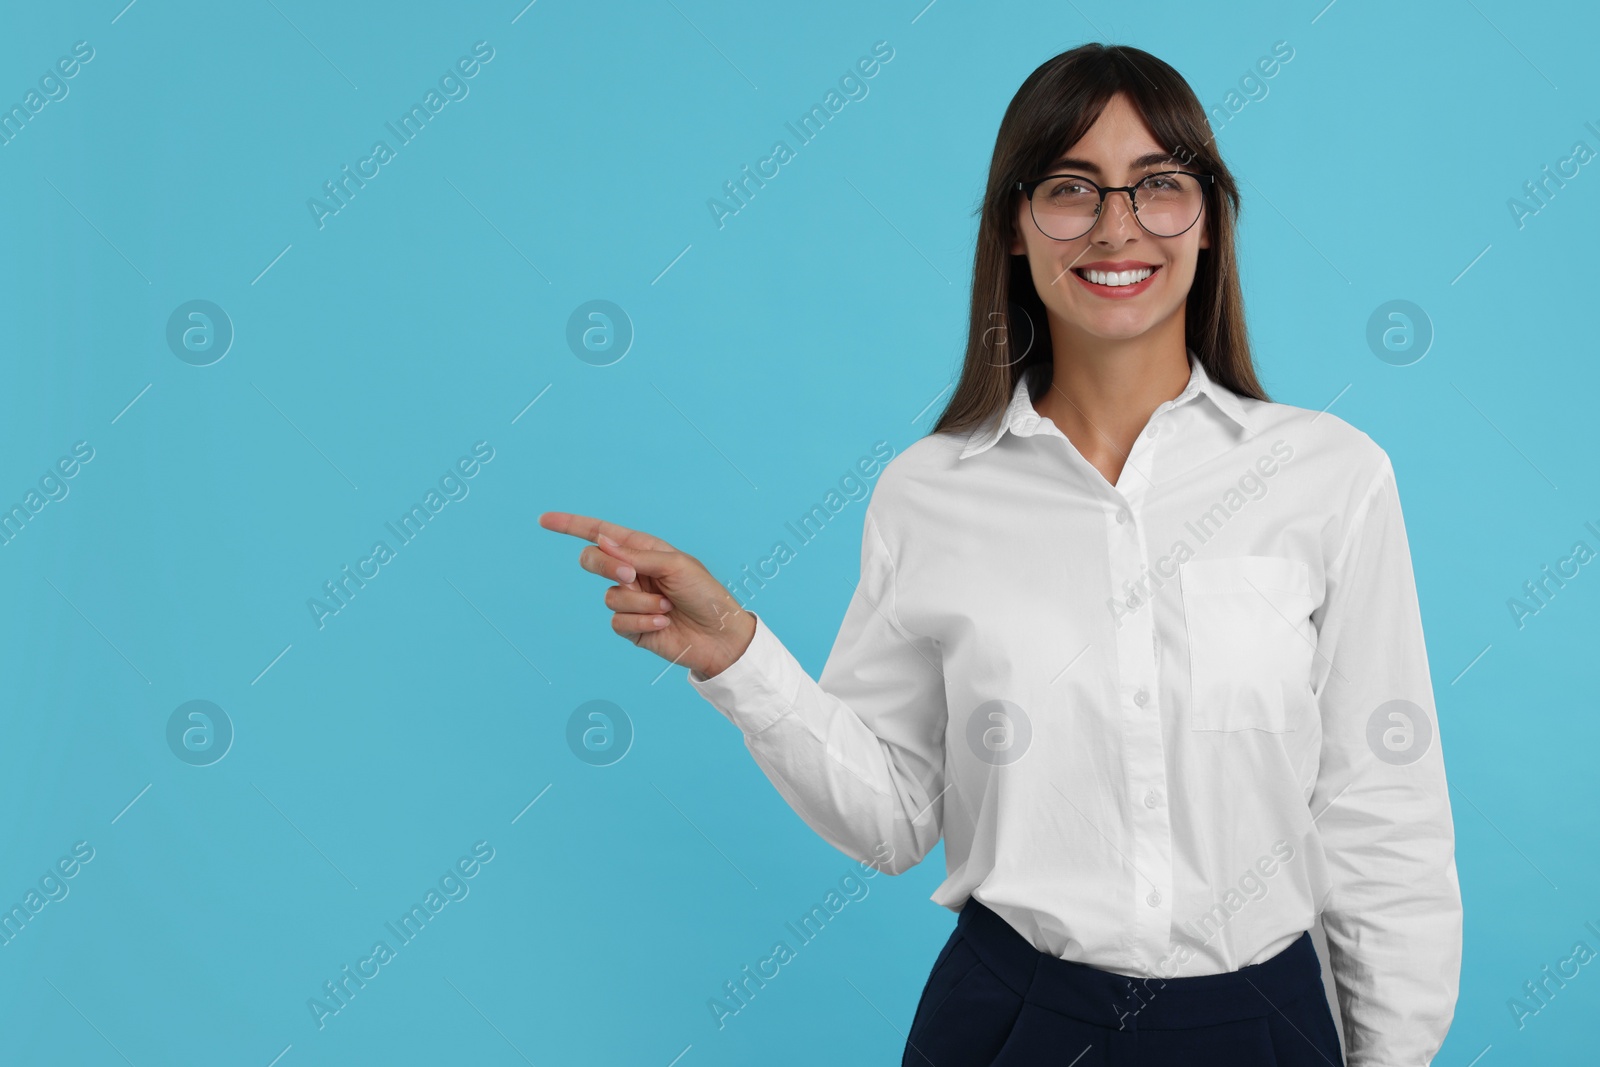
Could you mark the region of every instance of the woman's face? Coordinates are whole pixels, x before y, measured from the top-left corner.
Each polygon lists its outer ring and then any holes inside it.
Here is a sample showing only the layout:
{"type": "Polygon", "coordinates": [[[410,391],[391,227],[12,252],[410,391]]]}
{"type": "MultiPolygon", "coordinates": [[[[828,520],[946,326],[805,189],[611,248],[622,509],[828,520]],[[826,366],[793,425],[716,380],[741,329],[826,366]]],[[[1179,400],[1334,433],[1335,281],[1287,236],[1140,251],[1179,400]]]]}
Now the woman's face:
{"type": "MultiPolygon", "coordinates": [[[[1079,238],[1062,241],[1047,237],[1034,222],[1027,198],[1017,192],[1016,238],[1010,252],[1027,256],[1033,282],[1049,314],[1053,338],[1059,340],[1126,340],[1145,334],[1183,312],[1200,248],[1209,247],[1205,213],[1186,232],[1174,237],[1156,237],[1143,228],[1134,217],[1127,193],[1109,193],[1091,231],[1079,238]],[[1081,272],[1091,269],[1121,272],[1138,267],[1155,268],[1148,280],[1131,286],[1111,287],[1090,282],[1081,272]]],[[[1049,171],[1080,174],[1103,186],[1132,186],[1148,173],[1184,168],[1156,139],[1124,94],[1112,96],[1096,123],[1049,171]]],[[[1049,184],[1038,187],[1035,196],[1044,197],[1049,184]]]]}

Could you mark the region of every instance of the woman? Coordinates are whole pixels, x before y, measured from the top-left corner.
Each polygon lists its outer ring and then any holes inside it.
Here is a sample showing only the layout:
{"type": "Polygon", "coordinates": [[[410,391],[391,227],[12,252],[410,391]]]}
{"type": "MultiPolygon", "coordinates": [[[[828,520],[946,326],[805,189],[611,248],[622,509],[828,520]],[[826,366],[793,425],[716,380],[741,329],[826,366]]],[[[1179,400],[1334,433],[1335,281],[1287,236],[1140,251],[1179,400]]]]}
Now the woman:
{"type": "Polygon", "coordinates": [[[934,430],[887,464],[865,514],[860,580],[819,681],[813,681],[773,634],[692,557],[645,533],[558,511],[540,516],[544,527],[587,539],[580,565],[617,583],[605,592],[614,630],[689,671],[689,683],[742,730],[748,749],[798,815],[843,852],[899,874],[944,838],[948,876],[932,899],[961,914],[930,975],[906,1042],[904,1064],[1337,1065],[1341,1051],[1309,929],[1322,917],[1353,1067],[1426,1063],[1444,1040],[1457,998],[1461,920],[1450,810],[1409,551],[1390,459],[1369,437],[1332,415],[1269,402],[1252,368],[1234,253],[1239,195],[1190,86],[1167,64],[1137,49],[1090,44],[1050,59],[1025,81],[1002,120],[981,212],[967,356],[956,391],[934,430]]]}

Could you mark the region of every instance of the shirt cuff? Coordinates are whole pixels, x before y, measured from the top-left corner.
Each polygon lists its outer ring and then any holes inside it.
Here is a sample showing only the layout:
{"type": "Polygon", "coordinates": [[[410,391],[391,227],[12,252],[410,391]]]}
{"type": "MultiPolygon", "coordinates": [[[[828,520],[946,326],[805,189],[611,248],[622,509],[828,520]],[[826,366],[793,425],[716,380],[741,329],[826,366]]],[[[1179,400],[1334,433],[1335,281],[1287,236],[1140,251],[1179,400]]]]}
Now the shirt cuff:
{"type": "Polygon", "coordinates": [[[803,682],[810,677],[789,651],[754,612],[755,630],[750,644],[735,662],[715,676],[708,677],[692,667],[687,673],[689,684],[746,735],[756,734],[768,728],[792,710],[803,682]]]}

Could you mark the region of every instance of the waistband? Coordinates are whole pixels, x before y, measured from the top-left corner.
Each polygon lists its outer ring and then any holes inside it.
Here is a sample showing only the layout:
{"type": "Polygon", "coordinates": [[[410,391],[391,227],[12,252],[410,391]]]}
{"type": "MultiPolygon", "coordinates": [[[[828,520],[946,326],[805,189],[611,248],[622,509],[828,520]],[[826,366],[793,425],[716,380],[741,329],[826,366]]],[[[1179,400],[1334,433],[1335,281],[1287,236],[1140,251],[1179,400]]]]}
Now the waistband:
{"type": "Polygon", "coordinates": [[[1286,1005],[1312,992],[1324,997],[1321,968],[1309,930],[1272,958],[1231,972],[1195,976],[1138,978],[1115,973],[1042,953],[1002,918],[975,898],[969,898],[958,918],[957,927],[983,963],[1020,998],[1067,1016],[1112,1029],[1143,1030],[1187,1029],[1273,1015],[1286,1005]]]}

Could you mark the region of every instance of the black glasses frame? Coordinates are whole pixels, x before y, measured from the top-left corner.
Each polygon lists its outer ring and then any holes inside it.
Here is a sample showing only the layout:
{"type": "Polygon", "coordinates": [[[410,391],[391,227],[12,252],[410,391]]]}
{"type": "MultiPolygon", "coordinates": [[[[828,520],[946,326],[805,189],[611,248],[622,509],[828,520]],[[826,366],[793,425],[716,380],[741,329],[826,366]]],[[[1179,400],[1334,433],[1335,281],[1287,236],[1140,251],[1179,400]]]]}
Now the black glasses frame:
{"type": "Polygon", "coordinates": [[[1092,231],[1101,216],[1107,194],[1120,191],[1128,194],[1133,214],[1141,227],[1154,236],[1163,237],[1176,237],[1188,231],[1202,217],[1207,199],[1206,190],[1214,185],[1215,175],[1208,173],[1198,173],[1181,170],[1168,170],[1145,175],[1135,186],[1103,187],[1086,176],[1066,172],[1047,175],[1030,181],[1017,181],[1016,189],[1024,193],[1030,204],[1030,215],[1040,233],[1050,239],[1061,241],[1077,239],[1092,231]],[[1139,206],[1137,200],[1137,187],[1150,179],[1171,174],[1181,174],[1198,180],[1201,184],[1202,199],[1200,211],[1193,222],[1176,234],[1158,234],[1146,227],[1139,217],[1139,206]],[[1058,238],[1046,232],[1033,212],[1033,194],[1037,187],[1045,182],[1057,178],[1072,178],[1081,181],[1097,190],[1098,198],[1093,221],[1082,233],[1070,238],[1058,238]]]}

